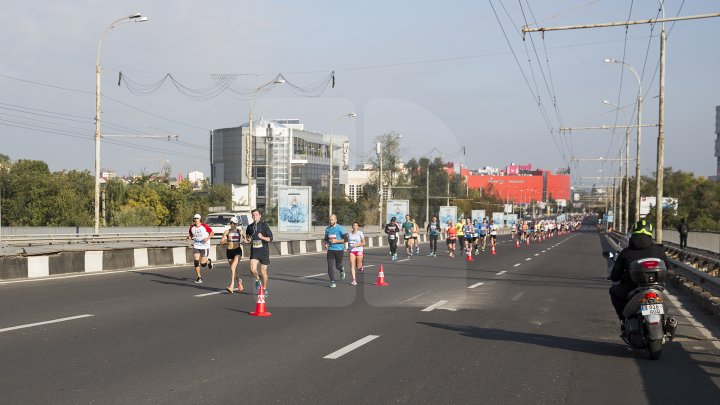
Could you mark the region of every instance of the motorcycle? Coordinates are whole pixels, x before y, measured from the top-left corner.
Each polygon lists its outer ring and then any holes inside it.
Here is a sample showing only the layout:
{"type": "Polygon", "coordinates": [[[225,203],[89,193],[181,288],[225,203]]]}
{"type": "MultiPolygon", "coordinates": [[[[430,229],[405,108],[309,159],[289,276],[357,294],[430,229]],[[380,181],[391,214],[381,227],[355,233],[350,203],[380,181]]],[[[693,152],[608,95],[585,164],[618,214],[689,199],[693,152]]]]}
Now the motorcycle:
{"type": "MultiPolygon", "coordinates": [[[[675,317],[667,313],[667,306],[668,298],[663,284],[667,274],[667,269],[663,260],[655,258],[646,258],[631,262],[629,271],[630,279],[637,287],[628,294],[629,299],[623,311],[625,321],[621,331],[621,338],[630,346],[635,349],[647,351],[650,359],[656,360],[661,357],[663,344],[667,341],[672,341],[678,324],[675,317]]],[[[613,264],[618,255],[610,252],[603,252],[603,256],[613,264]]]]}

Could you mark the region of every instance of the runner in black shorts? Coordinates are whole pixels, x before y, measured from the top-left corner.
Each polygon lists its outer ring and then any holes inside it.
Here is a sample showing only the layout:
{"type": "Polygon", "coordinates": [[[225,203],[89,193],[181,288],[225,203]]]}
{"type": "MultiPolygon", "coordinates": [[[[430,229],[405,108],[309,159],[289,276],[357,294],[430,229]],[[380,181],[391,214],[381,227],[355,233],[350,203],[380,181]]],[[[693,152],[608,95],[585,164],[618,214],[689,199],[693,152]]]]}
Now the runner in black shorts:
{"type": "Polygon", "coordinates": [[[268,295],[267,282],[268,284],[267,267],[270,263],[268,243],[272,241],[273,237],[271,229],[265,222],[261,221],[261,215],[259,209],[254,209],[252,212],[253,223],[249,225],[246,230],[246,235],[249,240],[251,245],[250,264],[250,270],[255,280],[255,285],[258,289],[261,283],[257,268],[259,262],[261,265],[262,284],[266,298],[268,295]]]}
{"type": "Polygon", "coordinates": [[[242,242],[245,239],[241,229],[237,227],[238,221],[236,217],[230,218],[230,229],[226,230],[223,235],[220,244],[223,245],[227,245],[226,255],[230,266],[231,276],[230,285],[226,288],[229,293],[233,293],[235,280],[237,280],[238,293],[244,290],[242,283],[242,279],[238,276],[236,278],[236,269],[243,255],[242,242]]]}

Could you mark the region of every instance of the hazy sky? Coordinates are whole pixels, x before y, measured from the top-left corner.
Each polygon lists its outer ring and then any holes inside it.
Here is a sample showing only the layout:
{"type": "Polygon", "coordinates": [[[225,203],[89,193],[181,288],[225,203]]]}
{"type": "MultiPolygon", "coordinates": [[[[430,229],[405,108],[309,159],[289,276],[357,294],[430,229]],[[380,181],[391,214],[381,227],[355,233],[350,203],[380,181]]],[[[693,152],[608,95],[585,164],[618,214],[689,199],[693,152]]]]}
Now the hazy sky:
{"type": "MultiPolygon", "coordinates": [[[[659,15],[657,0],[522,0],[522,9],[517,1],[255,1],[56,1],[39,3],[16,0],[3,0],[0,72],[0,151],[15,160],[23,158],[47,160],[52,170],[77,169],[94,171],[94,147],[95,65],[99,38],[110,22],[138,11],[149,18],[147,22],[118,25],[101,42],[103,134],[180,135],[179,141],[138,138],[104,138],[102,145],[102,166],[122,174],[157,171],[169,159],[174,174],[196,170],[209,173],[209,130],[247,122],[250,100],[226,93],[201,101],[188,98],[169,82],[148,95],[136,95],[118,84],[118,70],[135,83],[154,84],[169,72],[181,85],[196,89],[211,89],[216,85],[210,74],[236,74],[235,88],[257,88],[281,72],[291,83],[304,88],[320,82],[334,69],[337,84],[318,97],[300,97],[287,84],[279,85],[255,101],[255,118],[300,118],[309,130],[327,133],[336,118],[353,111],[359,117],[338,122],[334,131],[352,138],[351,155],[355,164],[374,152],[373,138],[390,130],[403,134],[402,151],[405,157],[421,156],[437,148],[446,158],[474,168],[521,163],[554,170],[569,165],[573,158],[618,158],[625,130],[581,131],[559,134],[558,127],[625,124],[625,117],[601,102],[606,99],[627,107],[627,116],[635,118],[636,78],[619,64],[602,63],[605,58],[623,59],[643,76],[643,123],[657,123],[659,27],[641,26],[551,32],[522,37],[520,28],[526,21],[544,26],[650,19],[659,15]]],[[[715,106],[720,104],[720,55],[717,51],[720,18],[668,23],[666,82],[666,165],[700,175],[714,175],[715,106]]],[[[666,16],[691,15],[720,12],[720,2],[713,0],[666,0],[666,16]]],[[[657,128],[643,128],[641,164],[644,175],[655,171],[657,128]]],[[[612,168],[583,160],[572,164],[575,176],[611,175],[612,168]]],[[[587,185],[599,181],[577,178],[573,183],[587,185]]]]}

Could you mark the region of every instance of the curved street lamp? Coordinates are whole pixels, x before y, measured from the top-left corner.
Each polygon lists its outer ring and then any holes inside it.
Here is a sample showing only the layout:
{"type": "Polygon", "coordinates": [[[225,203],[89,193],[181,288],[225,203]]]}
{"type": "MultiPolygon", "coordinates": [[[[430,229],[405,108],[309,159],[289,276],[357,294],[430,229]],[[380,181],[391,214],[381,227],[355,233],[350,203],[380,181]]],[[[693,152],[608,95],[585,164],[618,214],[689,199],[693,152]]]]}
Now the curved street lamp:
{"type": "Polygon", "coordinates": [[[121,24],[132,21],[137,22],[144,22],[149,19],[139,13],[135,13],[126,17],[121,18],[111,23],[102,34],[98,43],[96,66],[95,120],[95,179],[94,202],[94,233],[99,235],[99,226],[100,220],[99,216],[100,210],[100,151],[101,129],[100,103],[101,85],[101,69],[100,58],[102,41],[110,30],[121,24]]]}

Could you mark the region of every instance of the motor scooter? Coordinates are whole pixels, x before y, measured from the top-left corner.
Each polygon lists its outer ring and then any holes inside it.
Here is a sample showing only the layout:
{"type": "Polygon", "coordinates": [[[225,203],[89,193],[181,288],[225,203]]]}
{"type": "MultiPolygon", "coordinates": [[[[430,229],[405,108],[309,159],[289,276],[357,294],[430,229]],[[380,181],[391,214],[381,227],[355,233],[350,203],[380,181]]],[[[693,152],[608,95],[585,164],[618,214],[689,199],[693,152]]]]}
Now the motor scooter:
{"type": "MultiPolygon", "coordinates": [[[[646,350],[650,359],[656,360],[661,357],[663,344],[667,341],[672,341],[677,327],[677,319],[667,312],[669,299],[665,293],[665,289],[663,284],[667,274],[667,269],[663,260],[656,258],[643,258],[630,263],[629,273],[630,279],[636,286],[628,295],[628,301],[623,311],[625,321],[621,329],[621,338],[634,349],[646,350]]],[[[610,252],[603,252],[603,256],[613,263],[618,255],[610,252]]]]}

